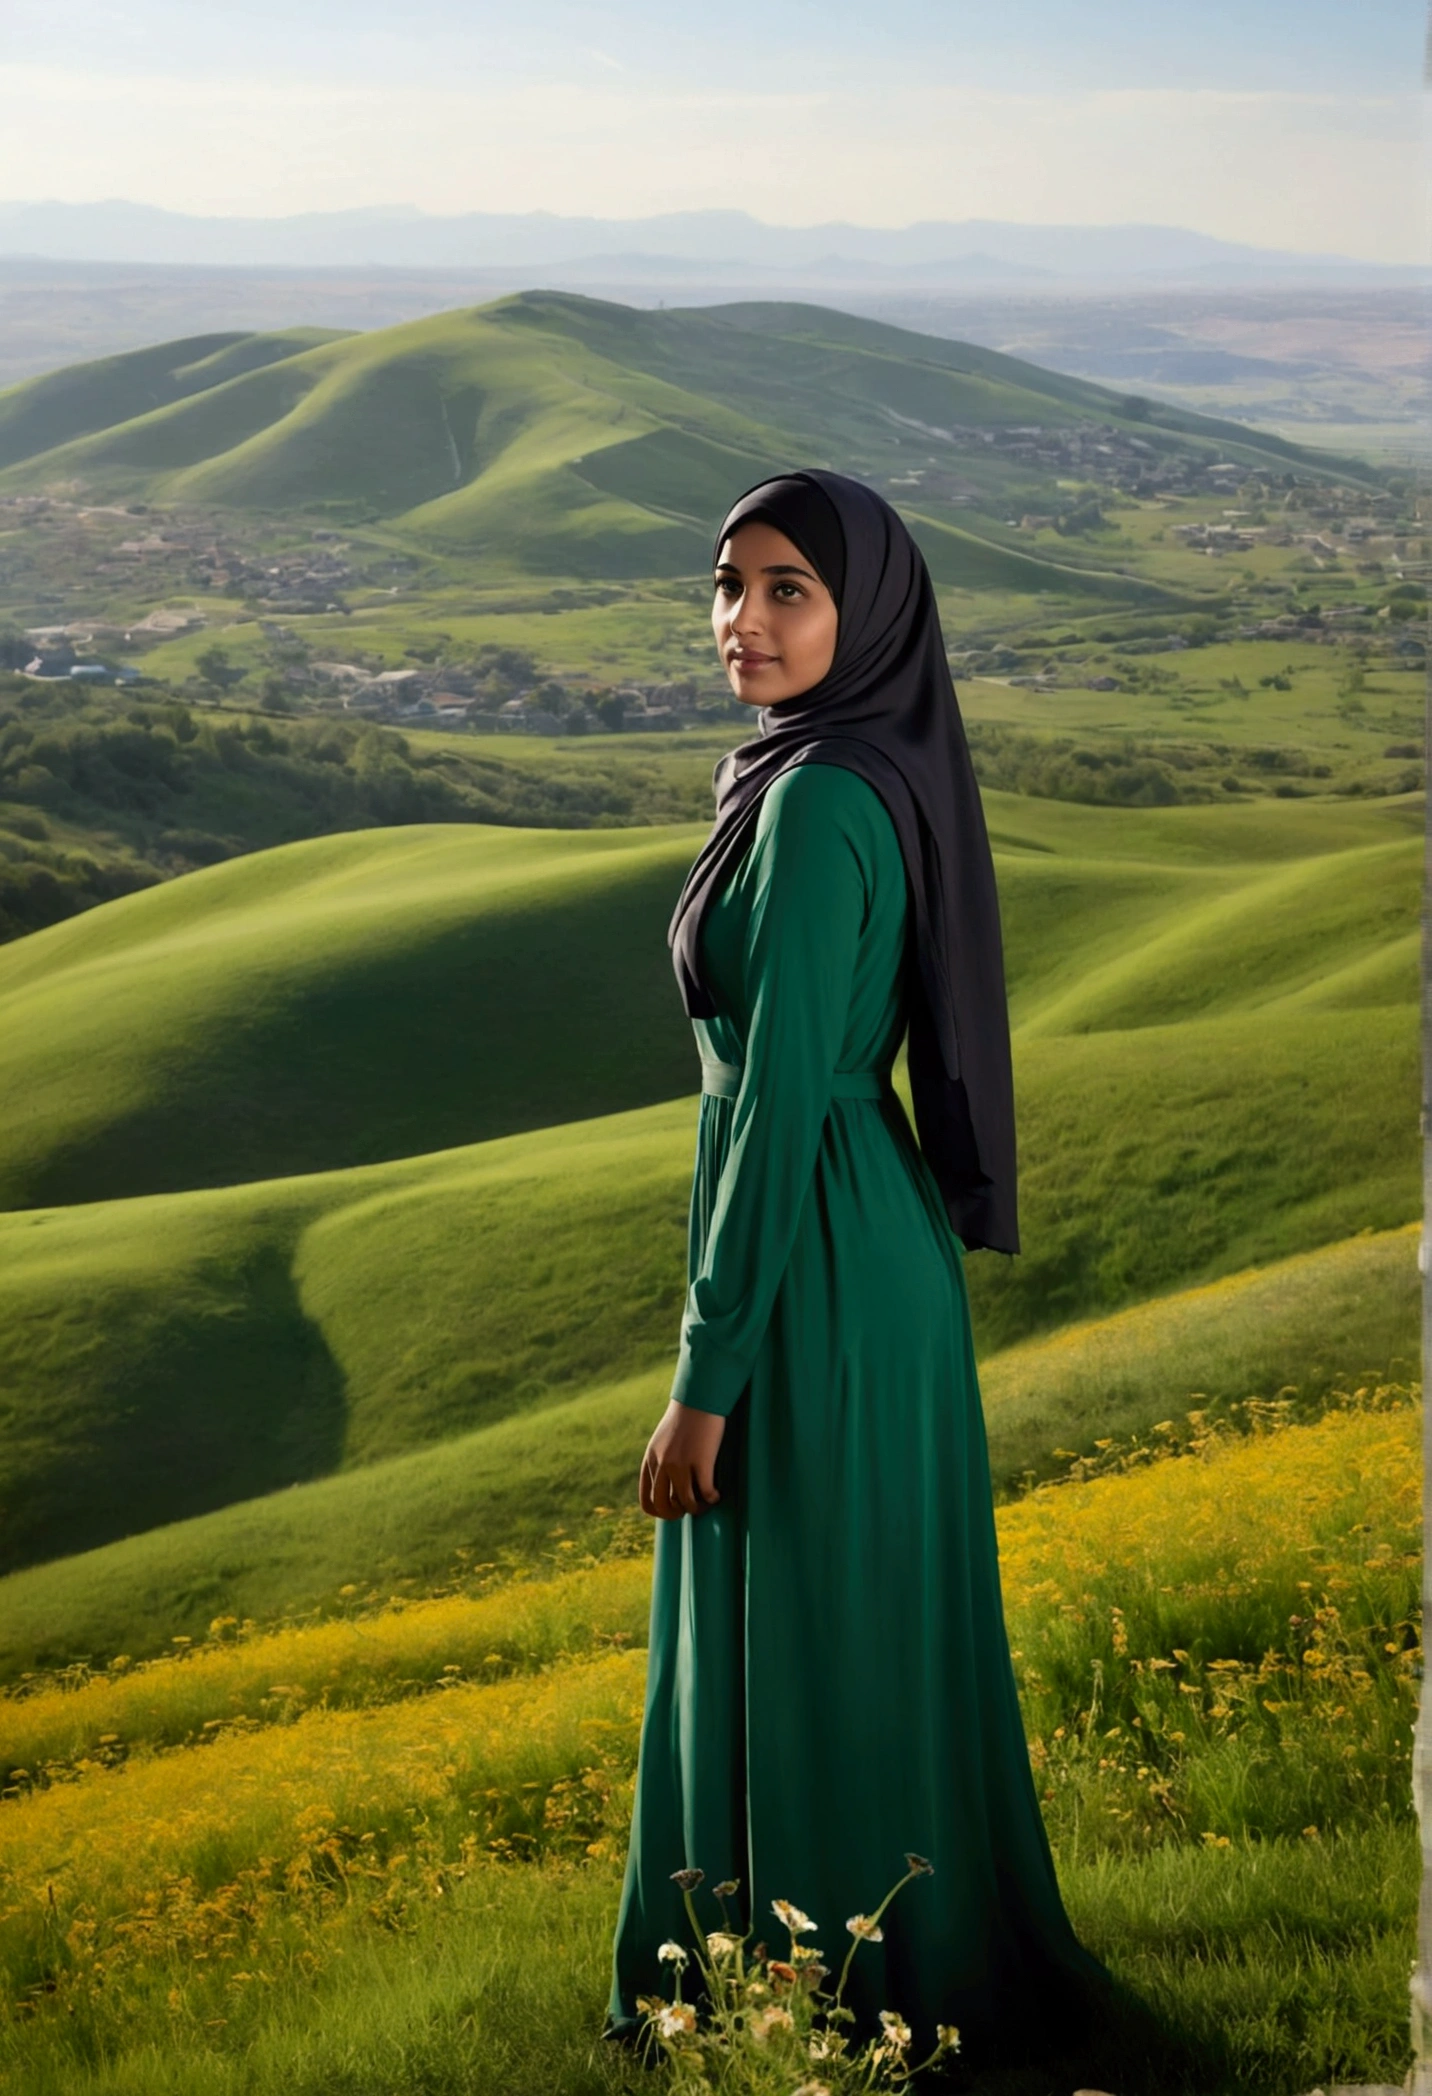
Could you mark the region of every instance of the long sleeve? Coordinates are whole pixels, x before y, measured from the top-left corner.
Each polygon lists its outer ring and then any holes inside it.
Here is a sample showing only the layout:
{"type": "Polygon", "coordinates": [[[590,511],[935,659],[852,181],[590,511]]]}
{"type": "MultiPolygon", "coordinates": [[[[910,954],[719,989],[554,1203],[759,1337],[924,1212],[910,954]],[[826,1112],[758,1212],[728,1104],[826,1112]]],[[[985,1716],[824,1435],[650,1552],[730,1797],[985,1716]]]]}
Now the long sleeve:
{"type": "Polygon", "coordinates": [[[740,953],[747,1025],[743,1077],[734,1103],[730,1145],[721,1171],[701,1262],[688,1290],[672,1395],[684,1405],[728,1415],[744,1390],[769,1320],[814,1172],[848,1020],[857,951],[868,911],[873,874],[868,847],[868,811],[859,804],[869,787],[834,766],[810,764],[793,769],[766,792],[751,849],[736,876],[749,903],[740,953]]]}

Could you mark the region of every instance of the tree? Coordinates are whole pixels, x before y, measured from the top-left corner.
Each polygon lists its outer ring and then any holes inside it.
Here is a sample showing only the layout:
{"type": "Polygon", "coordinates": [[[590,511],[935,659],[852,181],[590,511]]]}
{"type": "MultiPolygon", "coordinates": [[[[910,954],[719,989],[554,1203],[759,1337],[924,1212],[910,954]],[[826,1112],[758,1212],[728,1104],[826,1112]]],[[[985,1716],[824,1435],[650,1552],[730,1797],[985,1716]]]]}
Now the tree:
{"type": "Polygon", "coordinates": [[[213,643],[196,658],[195,667],[202,681],[220,695],[241,681],[247,673],[245,668],[232,665],[227,651],[221,644],[213,643]]]}
{"type": "Polygon", "coordinates": [[[625,717],[625,706],[621,696],[610,693],[597,700],[594,709],[604,726],[611,732],[618,732],[624,727],[625,717]]]}

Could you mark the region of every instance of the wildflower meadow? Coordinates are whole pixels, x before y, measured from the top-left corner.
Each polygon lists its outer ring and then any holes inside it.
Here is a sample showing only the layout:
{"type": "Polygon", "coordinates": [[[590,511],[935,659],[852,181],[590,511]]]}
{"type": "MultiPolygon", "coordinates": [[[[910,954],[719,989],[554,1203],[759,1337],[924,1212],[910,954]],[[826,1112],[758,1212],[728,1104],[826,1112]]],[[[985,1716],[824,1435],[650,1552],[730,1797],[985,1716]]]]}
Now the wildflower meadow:
{"type": "MultiPolygon", "coordinates": [[[[223,1618],[165,1658],[27,1676],[0,1703],[0,1954],[5,1976],[0,2049],[5,2085],[30,2096],[118,2096],[549,2089],[562,2096],[645,2088],[796,2091],[893,2086],[924,2060],[968,2074],[952,2036],[890,2028],[858,2065],[801,1970],[801,1926],[773,1966],[699,1932],[677,1950],[718,1977],[727,2039],[746,2031],[751,2078],[715,2023],[653,2003],[659,2075],[599,2037],[642,1698],[648,1561],[630,1521],[607,1517],[596,1550],[503,1572],[470,1567],[438,1595],[271,1625],[223,1618]]],[[[1408,1770],[1419,1661],[1420,1407],[1416,1390],[1385,1385],[1343,1394],[1315,1418],[1284,1402],[1193,1413],[1080,1461],[998,1511],[1006,1601],[1033,1760],[1067,1901],[1079,1931],[1125,1986],[1183,2034],[1162,2085],[1294,2092],[1332,2081],[1396,2081],[1403,2072],[1417,1861],[1408,1770]]],[[[857,1955],[870,1915],[813,1917],[857,1955]]]]}

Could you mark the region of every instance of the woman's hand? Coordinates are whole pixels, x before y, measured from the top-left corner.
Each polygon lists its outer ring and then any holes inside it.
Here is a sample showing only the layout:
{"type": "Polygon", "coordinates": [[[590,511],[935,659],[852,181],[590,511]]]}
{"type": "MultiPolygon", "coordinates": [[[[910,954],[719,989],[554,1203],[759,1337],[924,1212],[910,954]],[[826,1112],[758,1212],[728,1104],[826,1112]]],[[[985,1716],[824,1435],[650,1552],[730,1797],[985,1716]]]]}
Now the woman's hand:
{"type": "Polygon", "coordinates": [[[696,1515],[721,1498],[714,1481],[715,1464],[726,1426],[724,1417],[682,1405],[673,1398],[649,1442],[640,1473],[639,1494],[642,1512],[659,1519],[679,1519],[685,1513],[696,1515]]]}

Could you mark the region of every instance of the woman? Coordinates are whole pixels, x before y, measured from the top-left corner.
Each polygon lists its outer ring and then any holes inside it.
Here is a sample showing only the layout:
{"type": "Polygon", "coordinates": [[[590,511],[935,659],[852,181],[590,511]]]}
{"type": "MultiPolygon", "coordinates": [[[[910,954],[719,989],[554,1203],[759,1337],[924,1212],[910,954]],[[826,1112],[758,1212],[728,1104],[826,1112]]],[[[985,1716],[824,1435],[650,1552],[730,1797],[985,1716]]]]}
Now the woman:
{"type": "Polygon", "coordinates": [[[688,1933],[672,1871],[697,1866],[711,1883],[732,1877],[758,1938],[774,1930],[772,1898],[790,1898],[816,1918],[828,1963],[839,1963],[848,1918],[871,1910],[913,1849],[934,1862],[885,1916],[883,1941],[860,1946],[847,1997],[867,2029],[886,2005],[913,2024],[917,2056],[942,2022],[961,2026],[970,2062],[1024,2049],[1042,2017],[1062,2037],[1083,1989],[1103,1971],[1077,1944],[1063,1910],[1029,1769],[1001,1608],[990,1482],[962,1259],[975,1246],[1017,1251],[1008,1024],[992,860],[927,570],[903,523],[872,490],[834,473],[806,472],[762,484],[735,503],[716,541],[714,632],[734,693],[759,711],[760,732],[717,766],[717,822],[683,886],[669,936],[703,1066],[687,1300],[672,1398],[641,1466],[640,1503],[658,1522],[648,1690],[630,1854],[616,1939],[611,2033],[635,2031],[638,1996],[663,1991],[658,1945],[688,1933]],[[906,1029],[919,1144],[889,1081],[906,1029]]]}

